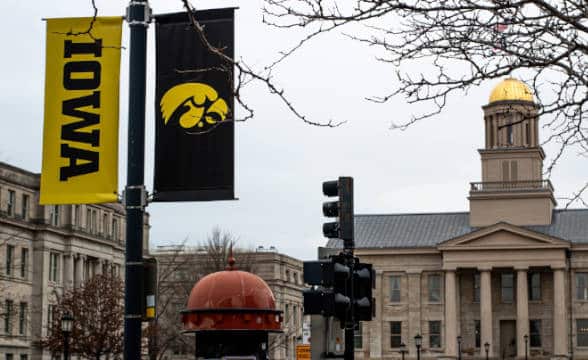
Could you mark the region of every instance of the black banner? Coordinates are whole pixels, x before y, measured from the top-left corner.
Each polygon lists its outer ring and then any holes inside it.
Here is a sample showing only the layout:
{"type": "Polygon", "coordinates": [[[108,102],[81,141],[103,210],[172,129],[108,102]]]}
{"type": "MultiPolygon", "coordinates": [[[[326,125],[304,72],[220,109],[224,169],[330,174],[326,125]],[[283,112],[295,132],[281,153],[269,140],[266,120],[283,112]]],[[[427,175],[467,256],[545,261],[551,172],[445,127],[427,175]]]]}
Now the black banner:
{"type": "MultiPolygon", "coordinates": [[[[209,50],[198,32],[191,23],[187,13],[156,15],[156,90],[154,194],[154,201],[189,201],[234,200],[234,124],[233,67],[209,50]]],[[[234,8],[197,11],[194,15],[202,27],[207,41],[230,58],[234,58],[234,8]]]]}

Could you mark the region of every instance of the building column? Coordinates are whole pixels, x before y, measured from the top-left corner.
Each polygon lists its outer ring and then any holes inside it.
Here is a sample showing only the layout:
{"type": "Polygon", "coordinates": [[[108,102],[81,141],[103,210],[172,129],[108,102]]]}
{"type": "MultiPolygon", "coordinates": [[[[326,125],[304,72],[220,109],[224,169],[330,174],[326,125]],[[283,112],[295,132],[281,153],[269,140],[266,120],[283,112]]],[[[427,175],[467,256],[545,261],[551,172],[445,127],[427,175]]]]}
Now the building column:
{"type": "Polygon", "coordinates": [[[566,301],[565,280],[565,269],[561,268],[555,268],[553,271],[554,293],[553,300],[553,353],[555,357],[567,357],[568,353],[568,345],[567,347],[568,337],[566,324],[567,322],[566,301]]]}
{"type": "Polygon", "coordinates": [[[383,287],[384,276],[382,270],[376,270],[375,286],[373,297],[379,299],[375,304],[375,317],[372,322],[363,323],[369,326],[369,356],[364,358],[379,359],[382,357],[382,348],[384,347],[382,343],[382,308],[384,296],[382,291],[383,287]]]}
{"type": "Polygon", "coordinates": [[[414,336],[418,334],[422,335],[421,322],[421,303],[423,300],[421,297],[421,270],[407,269],[408,285],[408,336],[404,339],[407,349],[411,355],[416,355],[416,348],[414,342],[414,336]]]}
{"type": "Polygon", "coordinates": [[[530,336],[529,329],[528,293],[528,280],[527,269],[525,266],[524,268],[514,268],[517,272],[517,281],[516,283],[517,291],[516,295],[517,299],[516,337],[517,351],[517,357],[521,358],[525,358],[525,346],[524,337],[525,335],[530,336]]]}
{"type": "Polygon", "coordinates": [[[73,261],[74,263],[73,255],[71,254],[65,254],[63,257],[63,285],[65,289],[71,289],[73,286],[74,266],[73,261]]]}
{"type": "Polygon", "coordinates": [[[445,355],[448,357],[456,357],[457,353],[457,338],[458,334],[457,317],[457,300],[456,273],[454,269],[446,270],[445,275],[445,355]]]}
{"type": "Polygon", "coordinates": [[[491,268],[480,268],[480,321],[481,343],[481,351],[484,352],[484,345],[487,341],[490,345],[488,356],[493,356],[493,350],[494,346],[493,337],[492,302],[491,279],[491,268]]]}
{"type": "Polygon", "coordinates": [[[75,288],[80,287],[83,282],[84,264],[84,256],[77,254],[77,259],[75,263],[74,284],[75,288]]]}

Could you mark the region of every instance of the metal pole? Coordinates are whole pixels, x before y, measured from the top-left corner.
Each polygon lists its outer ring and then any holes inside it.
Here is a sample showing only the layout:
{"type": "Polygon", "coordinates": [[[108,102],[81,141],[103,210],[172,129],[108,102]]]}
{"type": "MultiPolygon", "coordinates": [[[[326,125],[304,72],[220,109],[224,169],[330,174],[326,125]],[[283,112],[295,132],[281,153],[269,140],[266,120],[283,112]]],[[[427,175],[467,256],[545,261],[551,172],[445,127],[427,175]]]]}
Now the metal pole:
{"type": "Polygon", "coordinates": [[[420,360],[420,350],[421,346],[419,345],[417,345],[417,360],[420,360]]]}
{"type": "Polygon", "coordinates": [[[457,337],[458,349],[458,360],[461,360],[462,359],[461,354],[461,347],[462,337],[460,336],[457,337]]]}
{"type": "Polygon", "coordinates": [[[350,270],[351,276],[348,282],[349,289],[348,293],[350,297],[350,308],[345,323],[345,332],[344,336],[345,340],[344,360],[354,360],[354,329],[355,325],[354,316],[354,303],[353,280],[354,269],[353,240],[349,241],[351,242],[345,241],[344,244],[344,253],[346,254],[347,264],[350,270]]]}
{"type": "Polygon", "coordinates": [[[124,349],[124,360],[136,360],[141,358],[142,285],[143,259],[143,228],[144,208],[146,204],[146,194],[144,186],[145,93],[146,73],[146,49],[147,29],[150,19],[150,11],[147,0],[131,0],[127,9],[127,19],[130,29],[129,96],[127,184],[124,194],[126,213],[125,287],[124,349]]]}
{"type": "Polygon", "coordinates": [[[63,332],[63,341],[64,345],[63,356],[64,360],[69,360],[70,356],[69,355],[69,333],[67,332],[63,332]]]}
{"type": "Polygon", "coordinates": [[[525,348],[525,360],[528,360],[528,336],[526,335],[524,336],[525,348]]]}

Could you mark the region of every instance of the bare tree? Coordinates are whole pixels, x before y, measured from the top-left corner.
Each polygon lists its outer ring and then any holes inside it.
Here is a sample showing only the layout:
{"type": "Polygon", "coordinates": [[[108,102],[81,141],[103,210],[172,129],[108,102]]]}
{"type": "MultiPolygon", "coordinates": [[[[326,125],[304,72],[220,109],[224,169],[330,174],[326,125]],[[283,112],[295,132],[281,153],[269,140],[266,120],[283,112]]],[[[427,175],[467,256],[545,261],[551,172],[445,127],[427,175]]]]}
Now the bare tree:
{"type": "MultiPolygon", "coordinates": [[[[560,146],[547,169],[548,175],[564,152],[577,148],[584,155],[588,155],[587,128],[585,124],[588,96],[588,24],[588,5],[587,1],[561,0],[416,0],[412,1],[398,0],[265,0],[264,20],[267,24],[282,29],[303,29],[305,33],[297,44],[282,54],[278,62],[300,49],[306,43],[326,32],[340,31],[352,41],[357,41],[380,50],[378,60],[390,64],[396,73],[396,87],[388,93],[378,95],[370,94],[369,100],[383,103],[397,96],[403,97],[410,103],[419,105],[417,114],[401,123],[392,123],[393,128],[404,129],[418,121],[435,115],[442,111],[454,95],[461,95],[484,81],[514,75],[532,85],[539,107],[539,116],[543,115],[550,132],[547,141],[555,141],[560,146]]],[[[382,84],[382,88],[387,88],[390,84],[382,84]]]]}
{"type": "Polygon", "coordinates": [[[123,292],[122,281],[116,276],[106,274],[104,275],[96,275],[87,281],[80,287],[66,291],[58,300],[53,313],[48,336],[43,339],[41,343],[43,347],[48,349],[52,352],[61,352],[63,347],[63,338],[60,321],[63,314],[68,313],[72,315],[74,319],[72,331],[70,336],[71,352],[84,358],[99,360],[103,355],[113,359],[119,359],[122,352],[123,316],[123,292]]]}

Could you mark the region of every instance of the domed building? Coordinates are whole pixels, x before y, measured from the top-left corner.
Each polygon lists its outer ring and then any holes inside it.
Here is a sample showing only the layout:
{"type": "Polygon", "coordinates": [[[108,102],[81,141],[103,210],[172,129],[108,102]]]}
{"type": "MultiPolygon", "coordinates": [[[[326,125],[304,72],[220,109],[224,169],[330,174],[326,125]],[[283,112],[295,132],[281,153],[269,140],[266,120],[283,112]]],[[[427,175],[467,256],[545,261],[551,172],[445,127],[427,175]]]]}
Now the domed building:
{"type": "MultiPolygon", "coordinates": [[[[588,358],[588,209],[557,209],[552,182],[542,178],[544,152],[539,143],[538,109],[530,88],[518,79],[506,78],[492,90],[487,105],[483,106],[485,137],[484,148],[479,150],[482,172],[480,181],[469,184],[469,212],[377,215],[355,215],[356,254],[363,262],[372,263],[376,271],[376,316],[373,321],[362,323],[356,334],[356,357],[367,359],[401,359],[401,350],[406,349],[406,358],[416,358],[415,335],[422,335],[421,358],[470,359],[523,359],[588,358]]],[[[327,247],[339,247],[338,241],[329,241],[327,247]]]]}

